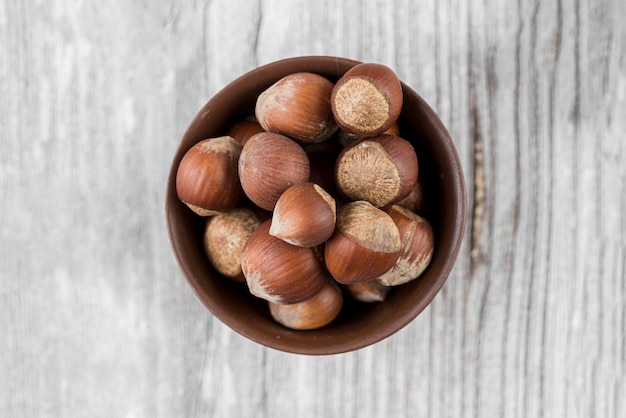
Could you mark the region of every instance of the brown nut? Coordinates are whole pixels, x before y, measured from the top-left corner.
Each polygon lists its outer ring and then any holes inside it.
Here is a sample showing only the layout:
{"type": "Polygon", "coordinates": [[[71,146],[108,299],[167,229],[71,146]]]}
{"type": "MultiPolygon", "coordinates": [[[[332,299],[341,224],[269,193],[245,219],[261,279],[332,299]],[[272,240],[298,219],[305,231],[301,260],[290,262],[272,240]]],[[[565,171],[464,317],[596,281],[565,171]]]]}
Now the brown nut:
{"type": "Polygon", "coordinates": [[[179,199],[200,216],[208,216],[227,211],[235,207],[243,195],[238,175],[238,161],[242,148],[231,136],[221,137],[203,140],[191,147],[182,158],[177,170],[176,181],[176,189],[179,199]]]}
{"type": "Polygon", "coordinates": [[[353,299],[358,301],[367,303],[376,302],[381,302],[385,300],[391,288],[383,284],[377,280],[371,280],[363,282],[359,282],[343,285],[343,287],[347,295],[353,299]]]}
{"type": "Polygon", "coordinates": [[[241,268],[241,256],[244,246],[252,234],[258,227],[261,223],[253,211],[247,208],[240,207],[224,213],[210,217],[205,224],[203,240],[204,247],[204,251],[212,265],[219,273],[228,278],[240,282],[245,281],[241,268]]]}
{"type": "Polygon", "coordinates": [[[328,270],[338,283],[347,284],[362,281],[367,281],[379,277],[394,265],[402,248],[399,230],[389,215],[381,210],[364,201],[355,201],[344,206],[338,212],[335,233],[326,243],[324,250],[325,263],[328,270]]]}
{"type": "Polygon", "coordinates": [[[330,104],[330,97],[333,87],[333,83],[322,76],[313,73],[303,72],[285,76],[260,94],[256,102],[255,115],[261,126],[267,131],[279,133],[303,143],[312,143],[319,142],[329,139],[338,128],[333,116],[330,104]]]}
{"type": "Polygon", "coordinates": [[[363,63],[355,66],[345,73],[336,83],[331,93],[331,107],[337,124],[344,130],[350,133],[362,136],[373,136],[381,134],[390,128],[397,120],[400,114],[403,102],[403,95],[401,83],[394,72],[389,67],[374,63],[363,63]]]}
{"type": "Polygon", "coordinates": [[[247,141],[241,152],[238,171],[241,184],[246,195],[254,203],[263,209],[271,211],[282,193],[292,185],[307,182],[310,176],[310,165],[308,157],[300,145],[285,136],[275,133],[263,132],[255,135],[247,141]]]}
{"type": "Polygon", "coordinates": [[[413,189],[408,196],[403,199],[399,200],[396,204],[404,207],[410,210],[415,213],[419,214],[423,212],[426,201],[425,194],[424,185],[421,177],[419,177],[413,189]]]}
{"type": "Polygon", "coordinates": [[[226,135],[233,137],[235,140],[243,146],[250,138],[256,134],[265,131],[254,117],[248,117],[238,121],[230,127],[226,133],[226,135]]]}
{"type": "Polygon", "coordinates": [[[255,230],[246,243],[242,255],[242,270],[251,293],[260,298],[277,304],[289,304],[301,302],[312,297],[320,291],[329,279],[329,275],[321,264],[312,248],[296,247],[270,235],[269,230],[271,221],[266,221],[255,230]]]}
{"type": "Polygon", "coordinates": [[[419,277],[427,267],[431,261],[434,249],[434,233],[430,224],[426,219],[399,205],[394,205],[386,210],[399,229],[402,240],[402,251],[398,259],[392,268],[380,276],[377,280],[381,283],[388,286],[394,286],[406,283],[419,277]]]}
{"type": "Polygon", "coordinates": [[[335,177],[338,190],[350,200],[365,200],[377,207],[384,207],[404,198],[414,189],[418,176],[418,162],[414,148],[408,141],[396,136],[384,134],[376,137],[364,139],[347,145],[338,156],[335,166],[335,177]]]}
{"type": "Polygon", "coordinates": [[[274,209],[271,225],[269,232],[272,236],[279,238],[290,244],[302,247],[314,247],[322,244],[333,234],[336,218],[336,204],[334,199],[321,187],[315,183],[307,182],[291,186],[279,198],[274,209]]]}
{"type": "MultiPolygon", "coordinates": [[[[360,140],[364,138],[364,136],[353,134],[343,130],[344,129],[339,129],[336,134],[337,142],[343,147],[344,147],[352,143],[360,140]]],[[[383,134],[387,134],[391,135],[400,136],[400,128],[398,122],[395,122],[390,128],[383,132],[383,134]]]]}
{"type": "Polygon", "coordinates": [[[311,298],[299,303],[286,305],[284,304],[269,303],[269,307],[271,315],[277,322],[289,328],[299,330],[308,330],[317,329],[326,326],[336,318],[341,311],[343,304],[343,295],[335,283],[328,282],[319,293],[311,298]]]}

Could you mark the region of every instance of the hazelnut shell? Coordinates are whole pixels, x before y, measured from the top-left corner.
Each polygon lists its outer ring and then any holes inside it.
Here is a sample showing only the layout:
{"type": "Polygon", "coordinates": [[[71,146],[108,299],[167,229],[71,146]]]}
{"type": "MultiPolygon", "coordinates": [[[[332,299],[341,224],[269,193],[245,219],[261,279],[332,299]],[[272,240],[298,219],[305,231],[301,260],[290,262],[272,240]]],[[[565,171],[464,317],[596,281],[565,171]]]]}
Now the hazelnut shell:
{"type": "Polygon", "coordinates": [[[203,216],[207,216],[231,210],[237,205],[243,195],[242,189],[238,175],[238,161],[242,148],[231,136],[220,137],[202,140],[190,148],[182,158],[177,170],[176,179],[176,189],[179,199],[197,214],[203,216]]]}
{"type": "Polygon", "coordinates": [[[241,184],[246,195],[250,200],[262,209],[272,211],[281,194],[292,185],[307,182],[310,177],[310,163],[307,155],[300,145],[282,134],[263,132],[255,135],[248,140],[242,150],[239,159],[238,171],[241,184]]]}
{"type": "Polygon", "coordinates": [[[238,121],[229,128],[226,134],[227,135],[232,137],[239,143],[243,146],[250,138],[256,134],[265,131],[262,127],[254,117],[247,117],[238,121]]]}
{"type": "Polygon", "coordinates": [[[394,203],[408,196],[414,188],[417,181],[419,169],[416,153],[412,145],[402,138],[392,135],[384,134],[376,137],[362,139],[348,145],[342,150],[337,158],[335,166],[335,177],[337,188],[348,200],[365,200],[377,207],[384,207],[394,203]]]}
{"type": "Polygon", "coordinates": [[[301,72],[285,76],[260,94],[256,102],[255,115],[260,124],[266,131],[279,133],[303,143],[313,143],[325,141],[331,137],[338,127],[333,117],[330,101],[330,97],[333,87],[333,83],[324,77],[317,74],[306,72],[301,72]]]}
{"type": "Polygon", "coordinates": [[[386,299],[391,287],[387,286],[376,280],[368,280],[370,281],[359,282],[343,285],[346,294],[351,298],[360,302],[370,303],[375,302],[382,302],[386,299]]]}
{"type": "Polygon", "coordinates": [[[312,248],[296,247],[268,234],[271,221],[265,221],[255,230],[246,243],[242,255],[242,270],[251,293],[260,298],[274,303],[289,304],[301,302],[317,294],[328,281],[330,277],[312,248]]]}
{"type": "Polygon", "coordinates": [[[299,330],[308,330],[317,329],[326,326],[336,318],[341,311],[343,304],[343,296],[337,285],[329,281],[321,290],[321,291],[311,298],[299,303],[286,305],[282,304],[269,303],[269,307],[271,315],[277,322],[289,328],[299,330]]]}
{"type": "Polygon", "coordinates": [[[399,205],[394,205],[386,210],[397,226],[401,236],[403,248],[394,266],[377,279],[381,283],[387,286],[394,286],[406,283],[419,277],[425,270],[428,266],[432,258],[434,249],[434,233],[430,224],[426,219],[399,205]]]}
{"type": "Polygon", "coordinates": [[[208,218],[206,222],[203,238],[203,242],[205,253],[211,263],[218,272],[226,277],[239,282],[245,281],[242,271],[241,264],[241,259],[244,246],[250,236],[260,224],[259,217],[251,210],[244,207],[239,207],[225,213],[216,215],[208,218]]]}
{"type": "Polygon", "coordinates": [[[364,201],[356,201],[343,206],[338,212],[335,232],[326,243],[324,249],[324,256],[326,267],[337,282],[344,284],[371,280],[380,276],[392,267],[399,256],[401,248],[401,241],[399,232],[394,222],[388,214],[364,201]]]}
{"type": "Polygon", "coordinates": [[[271,225],[269,233],[293,245],[304,247],[313,247],[323,244],[333,233],[335,228],[336,214],[336,204],[334,199],[321,187],[315,183],[307,182],[294,185],[287,189],[279,198],[274,209],[271,225]]]}
{"type": "Polygon", "coordinates": [[[401,83],[392,69],[384,65],[375,63],[362,63],[355,66],[345,73],[336,83],[331,93],[331,106],[336,122],[344,131],[361,136],[373,136],[381,134],[389,129],[397,120],[402,110],[403,96],[401,83]]]}
{"type": "Polygon", "coordinates": [[[421,175],[417,181],[412,191],[403,199],[399,200],[396,204],[397,204],[406,208],[417,214],[423,213],[425,206],[426,202],[425,189],[423,181],[421,175]]]}

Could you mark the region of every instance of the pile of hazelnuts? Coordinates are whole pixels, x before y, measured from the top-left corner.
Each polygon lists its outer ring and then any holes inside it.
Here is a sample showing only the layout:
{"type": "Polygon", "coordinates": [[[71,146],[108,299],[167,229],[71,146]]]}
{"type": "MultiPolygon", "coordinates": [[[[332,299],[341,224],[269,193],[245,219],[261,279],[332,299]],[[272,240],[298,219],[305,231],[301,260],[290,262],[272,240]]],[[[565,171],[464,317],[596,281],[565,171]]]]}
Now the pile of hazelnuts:
{"type": "Polygon", "coordinates": [[[186,151],[177,170],[176,188],[179,199],[199,216],[207,217],[203,237],[204,250],[213,267],[224,277],[245,283],[252,294],[267,301],[271,315],[280,324],[297,330],[315,329],[327,325],[339,315],[346,296],[361,302],[384,301],[390,289],[418,278],[430,263],[434,247],[433,227],[421,215],[424,199],[423,186],[418,175],[418,159],[412,144],[401,137],[398,123],[403,101],[402,85],[393,70],[381,64],[363,63],[352,67],[335,83],[318,74],[303,72],[287,75],[268,88],[257,98],[254,115],[238,121],[222,136],[202,140],[186,151]]]}

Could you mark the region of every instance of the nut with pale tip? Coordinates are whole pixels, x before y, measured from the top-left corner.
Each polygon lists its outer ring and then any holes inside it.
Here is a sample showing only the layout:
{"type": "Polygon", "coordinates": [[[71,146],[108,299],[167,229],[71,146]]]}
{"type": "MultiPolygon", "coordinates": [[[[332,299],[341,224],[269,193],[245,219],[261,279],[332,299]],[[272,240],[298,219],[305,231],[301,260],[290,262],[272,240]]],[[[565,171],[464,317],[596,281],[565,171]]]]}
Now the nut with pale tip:
{"type": "Polygon", "coordinates": [[[281,304],[289,304],[301,302],[312,297],[320,291],[329,279],[329,274],[324,268],[313,248],[307,247],[297,247],[269,234],[271,219],[263,223],[254,231],[245,244],[242,255],[242,270],[250,292],[254,295],[270,302],[281,304]]]}
{"type": "Polygon", "coordinates": [[[385,212],[364,201],[355,201],[347,204],[338,211],[335,231],[324,247],[324,258],[327,269],[338,283],[345,284],[371,280],[380,276],[394,265],[402,250],[400,233],[392,218],[385,212]]]}
{"type": "Polygon", "coordinates": [[[367,303],[381,302],[385,301],[392,287],[383,284],[377,280],[368,280],[370,281],[359,282],[343,285],[342,286],[348,296],[357,301],[367,303]]]}
{"type": "Polygon", "coordinates": [[[207,218],[203,236],[203,244],[205,253],[213,266],[219,273],[226,277],[235,281],[241,282],[245,281],[242,271],[241,262],[243,248],[248,239],[260,224],[258,216],[250,209],[243,207],[239,207],[230,211],[207,218]]]}
{"type": "Polygon", "coordinates": [[[327,140],[334,134],[338,127],[333,117],[330,101],[330,97],[334,84],[324,77],[314,73],[306,72],[299,72],[285,76],[261,93],[256,101],[255,112],[256,118],[265,130],[282,134],[303,143],[315,143],[327,140]]]}
{"type": "Polygon", "coordinates": [[[269,234],[281,239],[290,244],[302,247],[312,247],[320,245],[326,241],[334,233],[336,218],[336,204],[334,198],[316,183],[306,182],[290,186],[280,197],[275,205],[269,234]]]}
{"type": "Polygon", "coordinates": [[[409,194],[408,196],[403,199],[399,200],[396,204],[404,207],[410,210],[415,213],[419,214],[423,213],[427,199],[423,180],[421,176],[419,176],[417,181],[413,190],[409,194]]]}
{"type": "Polygon", "coordinates": [[[238,162],[242,149],[241,145],[230,136],[222,136],[203,140],[192,146],[184,155],[179,163],[176,175],[176,191],[179,199],[198,215],[203,216],[209,216],[228,211],[235,208],[243,195],[242,189],[238,175],[238,162]]]}
{"type": "Polygon", "coordinates": [[[328,282],[319,293],[312,297],[299,303],[293,304],[278,304],[269,302],[270,313],[274,320],[286,327],[297,330],[311,330],[321,328],[331,323],[340,314],[343,304],[343,296],[340,290],[336,284],[332,282],[328,282]]]}
{"type": "MultiPolygon", "coordinates": [[[[351,143],[361,140],[364,138],[362,135],[353,134],[342,129],[339,129],[335,135],[338,143],[343,147],[347,146],[351,143]]],[[[400,125],[396,121],[390,128],[382,133],[391,135],[400,136],[400,125]]]]}
{"type": "Polygon", "coordinates": [[[401,112],[403,101],[403,93],[401,83],[392,69],[384,65],[375,63],[362,63],[355,66],[344,74],[337,82],[332,90],[331,105],[335,119],[340,128],[350,133],[362,136],[376,136],[388,130],[397,120],[401,112]]]}
{"type": "Polygon", "coordinates": [[[433,230],[429,222],[424,218],[416,214],[408,209],[398,205],[394,205],[386,210],[386,211],[393,220],[400,232],[402,239],[402,251],[393,267],[376,279],[381,283],[388,286],[395,286],[403,284],[416,279],[423,273],[428,266],[433,256],[435,239],[433,230]]]}
{"type": "Polygon", "coordinates": [[[258,133],[264,132],[263,128],[258,122],[254,116],[250,116],[239,120],[235,123],[227,130],[226,135],[233,137],[235,140],[243,146],[251,137],[258,133]]]}
{"type": "Polygon", "coordinates": [[[338,190],[350,200],[365,200],[377,207],[384,207],[392,204],[408,196],[414,188],[418,177],[418,160],[413,146],[403,138],[392,135],[385,134],[375,137],[362,139],[348,145],[342,150],[337,158],[335,166],[335,178],[338,190]]]}

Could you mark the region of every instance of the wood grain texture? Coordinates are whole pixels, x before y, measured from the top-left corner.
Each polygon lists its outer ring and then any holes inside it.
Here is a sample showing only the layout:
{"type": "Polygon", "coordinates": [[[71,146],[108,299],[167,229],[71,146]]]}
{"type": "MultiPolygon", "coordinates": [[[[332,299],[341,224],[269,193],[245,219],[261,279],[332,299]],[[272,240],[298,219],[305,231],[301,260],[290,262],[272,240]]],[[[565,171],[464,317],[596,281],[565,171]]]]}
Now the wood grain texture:
{"type": "Polygon", "coordinates": [[[221,1],[175,3],[160,1],[75,2],[59,0],[44,2],[0,0],[0,414],[7,417],[83,416],[96,417],[331,417],[626,417],[626,45],[626,3],[620,0],[535,0],[315,1],[221,1]],[[163,209],[166,177],[179,138],[199,108],[224,85],[256,66],[286,57],[312,54],[334,55],[388,64],[438,111],[454,138],[466,174],[470,212],[465,240],[455,269],[432,305],[412,323],[388,340],[353,353],[324,357],[296,356],[261,347],[234,333],[207,312],[183,280],[168,243],[163,209]]]}

